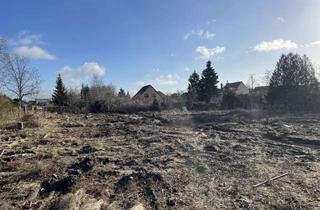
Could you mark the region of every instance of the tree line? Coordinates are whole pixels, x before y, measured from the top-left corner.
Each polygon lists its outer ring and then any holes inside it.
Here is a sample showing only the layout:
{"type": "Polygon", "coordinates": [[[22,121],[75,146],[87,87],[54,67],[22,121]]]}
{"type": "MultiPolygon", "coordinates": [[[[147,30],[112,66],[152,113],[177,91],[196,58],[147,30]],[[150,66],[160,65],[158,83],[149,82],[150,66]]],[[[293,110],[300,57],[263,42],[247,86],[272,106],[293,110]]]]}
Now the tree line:
{"type": "MultiPolygon", "coordinates": [[[[302,56],[298,54],[289,53],[287,54],[282,54],[279,59],[274,70],[266,75],[268,87],[268,91],[265,96],[257,98],[257,96],[252,94],[244,95],[237,95],[226,86],[220,85],[220,89],[218,89],[218,75],[209,60],[207,63],[206,68],[202,71],[201,78],[197,72],[195,71],[190,75],[189,80],[187,96],[187,104],[189,108],[196,108],[202,103],[209,104],[213,101],[219,101],[219,108],[231,109],[236,108],[252,108],[255,103],[261,108],[277,111],[304,112],[305,111],[320,111],[320,97],[319,82],[315,75],[315,69],[309,58],[305,55],[302,56]]],[[[253,90],[256,83],[254,76],[250,75],[248,82],[250,90],[251,92],[253,90]]]]}
{"type": "Polygon", "coordinates": [[[86,85],[82,84],[80,91],[73,90],[71,89],[67,90],[63,82],[62,78],[59,73],[56,80],[56,85],[52,97],[52,101],[54,105],[67,108],[68,106],[70,110],[78,112],[110,112],[124,110],[130,104],[131,98],[130,94],[121,88],[117,94],[115,86],[111,85],[105,85],[101,79],[95,76],[92,78],[91,85],[86,85]]]}
{"type": "MultiPolygon", "coordinates": [[[[258,99],[251,95],[240,96],[221,84],[218,89],[219,79],[218,74],[209,60],[200,75],[195,70],[190,76],[188,80],[188,87],[187,93],[175,93],[168,97],[171,101],[175,101],[178,107],[186,106],[190,109],[201,109],[202,107],[230,109],[237,108],[251,108],[254,103],[265,109],[294,112],[307,111],[320,111],[320,97],[319,82],[315,75],[315,69],[309,58],[305,55],[291,53],[281,55],[276,65],[274,70],[267,75],[268,91],[266,96],[258,99]]],[[[121,88],[118,93],[113,85],[105,85],[98,77],[94,77],[91,85],[82,85],[80,92],[65,89],[61,76],[62,75],[58,75],[52,101],[57,106],[66,106],[93,112],[106,112],[116,110],[123,110],[136,105],[130,100],[130,95],[121,88]]],[[[38,71],[29,64],[28,59],[8,51],[5,39],[0,39],[0,89],[16,98],[20,105],[25,97],[36,96],[39,92],[41,80],[38,71]]],[[[253,89],[255,81],[251,74],[249,87],[253,89]]],[[[157,110],[161,107],[158,103],[153,103],[153,109],[157,110]]],[[[171,108],[167,104],[162,107],[171,108]]]]}

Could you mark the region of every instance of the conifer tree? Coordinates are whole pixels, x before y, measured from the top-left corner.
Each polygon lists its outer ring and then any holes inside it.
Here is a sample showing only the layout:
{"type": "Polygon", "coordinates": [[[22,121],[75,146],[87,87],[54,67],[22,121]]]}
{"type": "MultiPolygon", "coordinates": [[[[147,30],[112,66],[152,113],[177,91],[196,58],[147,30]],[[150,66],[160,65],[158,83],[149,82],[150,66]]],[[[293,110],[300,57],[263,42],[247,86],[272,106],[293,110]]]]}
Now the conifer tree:
{"type": "Polygon", "coordinates": [[[54,104],[58,106],[63,106],[67,105],[67,100],[68,98],[66,88],[65,88],[60,74],[59,73],[56,81],[56,85],[52,98],[54,104]]]}
{"type": "Polygon", "coordinates": [[[124,89],[120,88],[119,92],[118,93],[118,97],[122,98],[126,97],[126,93],[125,93],[124,89]]]}
{"type": "Polygon", "coordinates": [[[189,80],[188,89],[187,100],[187,104],[188,108],[192,108],[193,103],[196,101],[197,101],[198,95],[199,86],[200,78],[199,74],[195,71],[190,75],[188,82],[189,80]]]}
{"type": "Polygon", "coordinates": [[[203,70],[202,73],[201,79],[199,83],[198,95],[198,99],[201,101],[206,101],[204,102],[209,103],[212,97],[217,96],[219,91],[217,85],[219,81],[218,80],[218,76],[214,68],[212,67],[211,62],[212,61],[208,61],[206,67],[207,68],[203,70]]]}
{"type": "Polygon", "coordinates": [[[199,85],[200,78],[199,74],[195,71],[190,75],[188,82],[189,80],[188,88],[188,92],[189,94],[196,93],[199,85]]]}
{"type": "Polygon", "coordinates": [[[266,98],[269,106],[279,109],[289,111],[306,111],[319,110],[320,99],[319,83],[315,75],[315,70],[312,63],[306,55],[302,56],[298,54],[289,53],[288,55],[282,54],[270,79],[269,85],[269,89],[268,94],[266,98]]]}
{"type": "Polygon", "coordinates": [[[80,93],[81,99],[81,100],[86,101],[90,100],[89,99],[89,97],[90,89],[88,85],[84,85],[82,84],[80,93]]]}

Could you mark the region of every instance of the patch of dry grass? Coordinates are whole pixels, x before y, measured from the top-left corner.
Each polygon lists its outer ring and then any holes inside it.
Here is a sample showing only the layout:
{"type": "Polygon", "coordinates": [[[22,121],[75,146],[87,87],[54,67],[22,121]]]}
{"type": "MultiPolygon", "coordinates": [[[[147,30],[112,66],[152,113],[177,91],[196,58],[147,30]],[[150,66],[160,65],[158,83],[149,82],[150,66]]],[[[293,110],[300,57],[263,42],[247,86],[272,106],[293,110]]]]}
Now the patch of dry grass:
{"type": "Polygon", "coordinates": [[[4,125],[5,124],[11,122],[18,117],[17,107],[14,103],[10,101],[10,99],[2,95],[0,95],[0,126],[4,125]]]}

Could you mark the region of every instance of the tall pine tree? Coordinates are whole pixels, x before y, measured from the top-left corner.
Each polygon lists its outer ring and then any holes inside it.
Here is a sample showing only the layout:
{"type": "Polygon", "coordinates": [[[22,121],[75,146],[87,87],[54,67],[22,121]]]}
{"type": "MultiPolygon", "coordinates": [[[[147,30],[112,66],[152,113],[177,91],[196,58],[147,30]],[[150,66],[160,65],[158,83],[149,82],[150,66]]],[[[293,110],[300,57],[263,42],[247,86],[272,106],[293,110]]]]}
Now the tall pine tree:
{"type": "Polygon", "coordinates": [[[81,100],[86,101],[90,100],[89,99],[89,97],[90,89],[88,85],[84,85],[82,84],[80,93],[81,99],[81,100]]]}
{"type": "Polygon", "coordinates": [[[218,80],[218,76],[214,68],[212,67],[211,62],[212,61],[208,61],[206,67],[207,68],[203,70],[202,73],[201,79],[199,85],[198,98],[200,101],[204,101],[207,103],[209,103],[212,98],[218,95],[218,89],[217,85],[219,81],[218,80]]]}
{"type": "Polygon", "coordinates": [[[188,82],[189,80],[188,89],[188,93],[196,93],[199,85],[200,78],[199,74],[195,71],[190,75],[188,82]]]}
{"type": "Polygon", "coordinates": [[[65,88],[60,74],[59,73],[56,81],[56,85],[52,98],[54,104],[58,106],[63,106],[67,105],[67,101],[68,97],[67,92],[65,88]]]}
{"type": "Polygon", "coordinates": [[[280,58],[272,75],[270,79],[269,88],[268,94],[266,98],[269,106],[273,109],[278,109],[282,111],[310,111],[319,110],[320,99],[319,83],[315,75],[315,70],[312,63],[306,55],[302,56],[298,54],[289,53],[288,55],[283,54],[280,58]]]}
{"type": "Polygon", "coordinates": [[[125,93],[124,89],[120,88],[119,92],[118,93],[118,97],[122,98],[126,97],[126,93],[125,93]]]}
{"type": "Polygon", "coordinates": [[[192,104],[196,101],[198,97],[198,93],[200,78],[199,74],[195,71],[190,75],[188,82],[189,81],[188,87],[187,104],[189,108],[192,108],[192,104]]]}

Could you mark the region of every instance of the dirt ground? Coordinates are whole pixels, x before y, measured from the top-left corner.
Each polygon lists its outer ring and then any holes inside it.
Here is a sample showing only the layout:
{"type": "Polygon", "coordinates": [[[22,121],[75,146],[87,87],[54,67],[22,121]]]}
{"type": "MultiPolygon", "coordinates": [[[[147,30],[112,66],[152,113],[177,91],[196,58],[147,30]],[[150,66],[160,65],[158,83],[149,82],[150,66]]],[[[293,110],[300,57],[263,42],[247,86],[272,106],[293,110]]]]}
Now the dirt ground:
{"type": "Polygon", "coordinates": [[[9,127],[0,131],[0,209],[129,209],[133,210],[156,209],[320,209],[320,116],[310,115],[278,117],[266,117],[256,112],[235,111],[227,112],[220,111],[191,113],[173,112],[130,114],[93,114],[83,115],[40,113],[33,117],[33,123],[26,123],[27,128],[19,131],[9,127]],[[276,180],[268,181],[271,177],[285,175],[276,180]],[[265,181],[261,186],[254,186],[265,181]]]}

